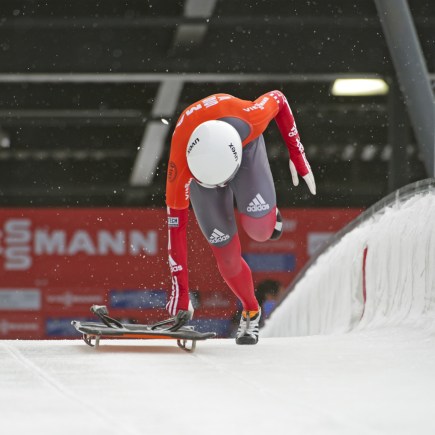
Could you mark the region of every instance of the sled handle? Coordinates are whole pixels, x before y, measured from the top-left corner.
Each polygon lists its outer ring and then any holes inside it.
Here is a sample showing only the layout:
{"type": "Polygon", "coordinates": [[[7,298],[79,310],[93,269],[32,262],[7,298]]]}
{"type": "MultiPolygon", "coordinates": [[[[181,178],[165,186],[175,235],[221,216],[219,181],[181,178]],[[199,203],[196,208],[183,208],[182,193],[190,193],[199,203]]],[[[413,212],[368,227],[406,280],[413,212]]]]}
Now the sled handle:
{"type": "Polygon", "coordinates": [[[99,317],[106,326],[113,328],[121,328],[122,330],[123,326],[122,323],[115,319],[109,316],[108,315],[108,311],[106,306],[102,305],[92,305],[90,309],[90,311],[99,317]]]}

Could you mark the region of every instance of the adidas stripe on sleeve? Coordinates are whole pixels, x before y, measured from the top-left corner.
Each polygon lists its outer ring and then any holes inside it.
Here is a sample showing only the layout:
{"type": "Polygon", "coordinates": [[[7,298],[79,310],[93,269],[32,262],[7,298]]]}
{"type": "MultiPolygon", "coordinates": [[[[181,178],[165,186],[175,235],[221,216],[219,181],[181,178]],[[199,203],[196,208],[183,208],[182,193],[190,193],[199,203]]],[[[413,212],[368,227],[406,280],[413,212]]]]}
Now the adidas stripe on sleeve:
{"type": "Polygon", "coordinates": [[[270,93],[279,105],[279,110],[275,118],[276,123],[289,151],[290,158],[294,164],[298,173],[302,176],[306,175],[310,170],[310,166],[305,156],[305,152],[299,134],[292,111],[285,96],[279,91],[274,91],[270,93]]]}
{"type": "Polygon", "coordinates": [[[187,261],[187,235],[188,209],[177,210],[167,207],[168,221],[168,253],[172,287],[170,296],[166,308],[171,315],[175,315],[180,310],[188,310],[189,302],[188,276],[187,261]]]}

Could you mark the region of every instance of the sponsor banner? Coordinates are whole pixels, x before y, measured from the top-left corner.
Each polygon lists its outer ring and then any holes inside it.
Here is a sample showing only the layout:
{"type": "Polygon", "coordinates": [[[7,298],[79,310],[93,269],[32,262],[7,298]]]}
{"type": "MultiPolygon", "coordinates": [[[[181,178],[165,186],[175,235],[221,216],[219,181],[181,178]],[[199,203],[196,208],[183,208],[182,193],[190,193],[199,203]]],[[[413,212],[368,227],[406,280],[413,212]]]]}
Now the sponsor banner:
{"type": "Polygon", "coordinates": [[[70,318],[47,318],[45,322],[45,336],[49,338],[79,338],[80,336],[76,329],[72,326],[71,322],[74,320],[87,321],[96,321],[95,318],[83,317],[79,318],[68,317],[70,318]]]}
{"type": "Polygon", "coordinates": [[[50,288],[44,289],[43,295],[44,307],[44,312],[57,312],[60,310],[73,311],[88,310],[92,304],[102,305],[106,304],[106,293],[104,290],[84,287],[85,288],[50,288]]]}
{"type": "MultiPolygon", "coordinates": [[[[3,287],[8,288],[23,287],[38,287],[43,292],[50,288],[70,288],[73,293],[80,288],[106,290],[114,288],[171,288],[171,283],[167,249],[167,214],[165,209],[44,209],[0,209],[0,275],[3,287]]],[[[198,280],[198,285],[213,284],[217,287],[222,286],[222,281],[217,273],[203,276],[209,262],[213,262],[213,256],[197,225],[192,212],[188,228],[188,239],[195,248],[189,256],[189,263],[199,264],[203,270],[194,268],[189,275],[192,281],[198,280]]]]}
{"type": "MultiPolygon", "coordinates": [[[[166,291],[171,289],[170,267],[176,270],[180,267],[168,258],[167,245],[168,224],[174,228],[180,223],[175,220],[168,221],[166,209],[113,208],[107,209],[43,209],[8,209],[0,209],[0,332],[0,338],[19,338],[74,337],[76,333],[70,324],[71,319],[90,319],[89,306],[93,304],[107,304],[113,311],[113,316],[124,315],[141,322],[159,320],[165,316],[166,291]]],[[[287,286],[306,262],[329,237],[362,212],[357,209],[281,209],[284,232],[280,240],[261,243],[251,240],[241,228],[239,232],[244,255],[252,269],[256,286],[265,279],[274,279],[287,286]]],[[[194,296],[195,319],[231,319],[237,308],[237,300],[220,275],[208,241],[202,234],[191,210],[187,234],[189,258],[189,285],[194,296]]],[[[218,243],[227,236],[216,227],[211,242],[218,243]]],[[[252,202],[252,207],[265,207],[264,200],[257,196],[252,202]]]]}
{"type": "Polygon", "coordinates": [[[309,259],[318,252],[327,240],[358,216],[363,211],[359,209],[339,209],[335,208],[319,209],[305,209],[295,208],[293,209],[280,209],[283,220],[283,233],[280,239],[263,242],[257,242],[249,238],[243,230],[239,231],[244,256],[252,262],[254,282],[257,287],[264,280],[272,279],[278,281],[285,287],[289,285],[309,259]],[[287,262],[282,263],[278,266],[266,267],[256,263],[255,256],[261,255],[279,254],[293,256],[293,261],[288,257],[287,262]],[[292,265],[285,272],[285,267],[292,265]]]}
{"type": "Polygon", "coordinates": [[[212,292],[197,292],[197,299],[193,303],[195,309],[200,307],[205,310],[231,310],[236,309],[237,300],[233,294],[226,291],[218,291],[220,290],[212,292]]]}
{"type": "Polygon", "coordinates": [[[253,272],[291,272],[295,270],[296,263],[294,254],[244,254],[243,257],[250,267],[253,272]]]}
{"type": "Polygon", "coordinates": [[[233,324],[230,318],[221,319],[217,318],[211,319],[195,319],[188,323],[196,328],[199,332],[209,332],[211,331],[216,332],[219,337],[226,337],[230,336],[233,331],[238,325],[233,324]]]}
{"type": "Polygon", "coordinates": [[[113,290],[109,291],[109,307],[117,309],[164,309],[167,301],[167,294],[166,290],[126,290],[113,290]]]}
{"type": "Polygon", "coordinates": [[[0,339],[28,339],[43,338],[43,327],[42,320],[34,314],[24,314],[21,312],[10,312],[8,313],[0,313],[0,339]]]}
{"type": "Polygon", "coordinates": [[[0,288],[0,311],[6,310],[7,311],[15,310],[26,311],[36,311],[41,309],[41,293],[39,289],[33,289],[27,288],[23,289],[19,288],[14,289],[12,288],[0,288]]]}
{"type": "Polygon", "coordinates": [[[0,230],[2,234],[0,241],[0,268],[5,281],[32,282],[39,281],[48,285],[85,287],[91,284],[101,287],[109,283],[124,282],[127,276],[131,282],[137,275],[131,276],[131,271],[146,264],[156,266],[156,273],[160,273],[159,278],[163,278],[163,267],[159,254],[165,245],[162,240],[166,236],[161,229],[166,227],[166,222],[161,220],[163,213],[154,213],[148,210],[128,211],[121,210],[79,209],[65,210],[31,209],[19,210],[9,209],[0,211],[0,230]]]}

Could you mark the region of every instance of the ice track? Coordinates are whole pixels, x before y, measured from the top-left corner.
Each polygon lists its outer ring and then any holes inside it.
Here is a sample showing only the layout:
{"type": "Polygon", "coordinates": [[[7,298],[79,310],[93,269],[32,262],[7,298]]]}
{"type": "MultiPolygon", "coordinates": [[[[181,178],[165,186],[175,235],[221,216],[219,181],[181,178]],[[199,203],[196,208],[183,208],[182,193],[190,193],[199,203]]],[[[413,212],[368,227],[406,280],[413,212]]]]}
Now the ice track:
{"type": "Polygon", "coordinates": [[[435,180],[429,180],[393,195],[393,201],[369,217],[321,255],[267,322],[257,346],[237,346],[233,340],[210,340],[198,343],[195,353],[189,354],[178,348],[175,341],[103,340],[99,349],[92,349],[80,340],[58,341],[0,341],[0,435],[85,435],[99,433],[106,435],[185,435],[280,434],[303,435],[434,435],[435,429],[435,180]]]}
{"type": "Polygon", "coordinates": [[[0,341],[0,407],[2,434],[72,435],[102,432],[108,435],[131,434],[236,434],[248,429],[250,433],[332,434],[435,434],[435,337],[433,333],[419,329],[402,328],[384,329],[338,335],[263,339],[257,346],[236,346],[233,340],[211,340],[199,343],[195,353],[189,355],[166,341],[103,341],[99,350],[90,348],[80,341],[0,341]]]}

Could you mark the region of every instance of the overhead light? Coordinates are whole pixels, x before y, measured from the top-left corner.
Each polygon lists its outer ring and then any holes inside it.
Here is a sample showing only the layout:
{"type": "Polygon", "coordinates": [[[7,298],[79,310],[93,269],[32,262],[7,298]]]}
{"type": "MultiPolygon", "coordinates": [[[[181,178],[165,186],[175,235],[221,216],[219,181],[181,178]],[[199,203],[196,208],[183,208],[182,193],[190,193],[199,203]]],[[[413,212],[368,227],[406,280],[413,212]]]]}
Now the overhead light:
{"type": "Polygon", "coordinates": [[[3,148],[10,148],[11,144],[10,136],[0,127],[0,147],[3,148]]]}
{"type": "Polygon", "coordinates": [[[365,96],[384,95],[388,93],[389,88],[386,82],[382,79],[364,79],[336,79],[332,87],[331,93],[335,96],[365,96]]]}
{"type": "Polygon", "coordinates": [[[163,118],[161,118],[161,122],[166,125],[170,124],[169,123],[169,121],[167,119],[163,118]]]}

